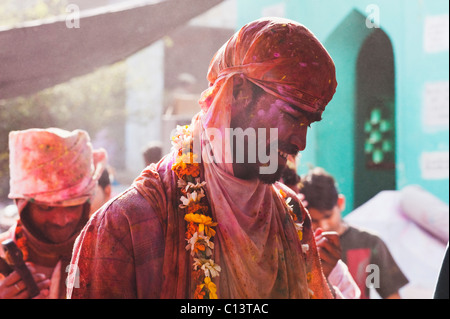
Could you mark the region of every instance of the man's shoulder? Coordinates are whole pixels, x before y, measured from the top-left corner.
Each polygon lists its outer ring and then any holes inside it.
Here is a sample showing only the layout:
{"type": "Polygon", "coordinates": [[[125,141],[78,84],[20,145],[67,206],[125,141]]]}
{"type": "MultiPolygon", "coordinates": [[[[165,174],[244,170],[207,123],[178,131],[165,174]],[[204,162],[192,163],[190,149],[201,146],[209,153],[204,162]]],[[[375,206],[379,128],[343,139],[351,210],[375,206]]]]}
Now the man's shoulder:
{"type": "Polygon", "coordinates": [[[346,231],[341,235],[341,241],[345,241],[349,242],[358,243],[364,246],[370,245],[371,246],[376,244],[382,242],[382,240],[377,233],[371,230],[363,228],[350,225],[346,231]]]}
{"type": "Polygon", "coordinates": [[[373,238],[374,237],[379,238],[379,235],[373,230],[362,227],[357,226],[353,225],[350,224],[348,227],[347,232],[354,234],[358,236],[361,236],[373,238]]]}
{"type": "Polygon", "coordinates": [[[132,224],[144,218],[151,218],[152,216],[156,216],[154,210],[150,204],[138,190],[135,187],[131,186],[129,188],[112,199],[96,212],[92,218],[96,223],[102,223],[106,221],[114,223],[122,220],[126,220],[128,224],[132,224]]]}
{"type": "Polygon", "coordinates": [[[139,209],[145,207],[148,203],[143,196],[133,185],[118,195],[112,200],[111,200],[107,206],[107,210],[111,211],[114,210],[120,210],[118,211],[126,210],[128,211],[132,209],[139,209]]]}

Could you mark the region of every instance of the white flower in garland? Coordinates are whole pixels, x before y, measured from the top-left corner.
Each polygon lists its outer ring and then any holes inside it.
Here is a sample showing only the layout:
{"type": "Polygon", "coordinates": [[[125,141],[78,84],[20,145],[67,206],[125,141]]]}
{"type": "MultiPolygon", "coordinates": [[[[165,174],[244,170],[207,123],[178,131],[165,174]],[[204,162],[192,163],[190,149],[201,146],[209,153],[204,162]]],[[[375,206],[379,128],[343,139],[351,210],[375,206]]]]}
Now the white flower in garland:
{"type": "Polygon", "coordinates": [[[210,277],[215,278],[213,277],[219,276],[219,272],[221,271],[221,267],[217,264],[216,265],[212,259],[209,259],[207,262],[202,265],[201,269],[204,270],[205,274],[206,277],[210,277]]]}
{"type": "Polygon", "coordinates": [[[188,191],[189,189],[194,190],[200,190],[203,194],[203,188],[206,184],[206,181],[200,182],[200,178],[196,178],[196,184],[189,182],[187,183],[186,188],[185,190],[188,191]]]}
{"type": "Polygon", "coordinates": [[[214,249],[214,244],[211,240],[210,242],[210,238],[211,237],[200,234],[196,231],[193,236],[188,240],[188,245],[184,248],[191,251],[191,255],[194,256],[198,250],[205,251],[205,255],[208,257],[212,255],[212,249],[214,249]]]}
{"type": "Polygon", "coordinates": [[[203,187],[206,185],[206,181],[201,182],[200,178],[196,177],[198,178],[195,178],[195,184],[191,182],[186,182],[185,180],[181,179],[180,178],[177,182],[177,187],[183,189],[185,189],[186,193],[189,190],[199,191],[197,190],[203,191],[203,187]]]}
{"type": "Polygon", "coordinates": [[[287,206],[289,211],[291,212],[289,213],[293,213],[293,204],[290,204],[291,201],[293,201],[291,197],[288,197],[285,202],[287,206]]]}
{"type": "Polygon", "coordinates": [[[309,245],[307,244],[302,244],[302,251],[305,255],[309,250],[309,245]]]}
{"type": "Polygon", "coordinates": [[[187,193],[187,197],[183,196],[182,195],[180,199],[182,203],[182,204],[179,205],[180,208],[184,208],[188,207],[191,203],[197,203],[199,202],[201,198],[205,196],[203,189],[200,189],[200,193],[196,191],[190,192],[192,193],[187,193]]]}
{"type": "Polygon", "coordinates": [[[187,126],[177,126],[176,130],[177,132],[172,138],[172,145],[174,150],[178,152],[181,148],[183,150],[185,149],[189,149],[192,141],[192,137],[190,128],[187,126]]]}
{"type": "Polygon", "coordinates": [[[178,179],[177,182],[177,187],[181,189],[185,188],[187,186],[187,182],[186,181],[182,179],[178,179]]]}
{"type": "Polygon", "coordinates": [[[213,278],[219,276],[220,270],[221,272],[221,267],[217,264],[211,259],[202,259],[194,258],[194,269],[197,270],[199,266],[202,270],[203,270],[206,277],[210,277],[213,278]]]}

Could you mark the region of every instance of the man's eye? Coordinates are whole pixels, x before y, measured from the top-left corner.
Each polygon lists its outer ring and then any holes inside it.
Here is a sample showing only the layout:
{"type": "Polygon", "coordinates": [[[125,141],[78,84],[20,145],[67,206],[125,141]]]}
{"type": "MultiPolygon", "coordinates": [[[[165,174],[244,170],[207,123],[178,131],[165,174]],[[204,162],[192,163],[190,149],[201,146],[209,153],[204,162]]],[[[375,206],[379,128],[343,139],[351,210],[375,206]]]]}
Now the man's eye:
{"type": "Polygon", "coordinates": [[[312,123],[302,115],[294,115],[288,112],[283,112],[284,116],[285,115],[291,120],[297,123],[299,123],[300,126],[304,126],[307,125],[309,129],[310,128],[312,123]]]}
{"type": "Polygon", "coordinates": [[[77,205],[75,206],[66,206],[66,209],[71,210],[77,210],[80,206],[81,205],[77,205]]]}
{"type": "Polygon", "coordinates": [[[49,211],[53,209],[53,207],[46,205],[38,205],[38,209],[42,211],[49,211]]]}
{"type": "Polygon", "coordinates": [[[291,119],[297,121],[299,120],[299,118],[290,113],[284,112],[285,116],[286,115],[291,119]]]}

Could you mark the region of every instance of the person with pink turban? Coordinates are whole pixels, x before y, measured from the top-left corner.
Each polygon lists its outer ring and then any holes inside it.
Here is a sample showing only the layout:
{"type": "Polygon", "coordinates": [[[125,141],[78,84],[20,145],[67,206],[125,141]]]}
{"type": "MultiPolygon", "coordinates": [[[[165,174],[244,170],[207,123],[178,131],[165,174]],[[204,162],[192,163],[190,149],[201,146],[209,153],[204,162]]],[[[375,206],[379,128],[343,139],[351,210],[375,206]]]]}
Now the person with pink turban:
{"type": "Polygon", "coordinates": [[[127,190],[100,210],[87,224],[76,241],[72,258],[75,270],[68,275],[68,298],[178,298],[212,299],[249,298],[253,299],[298,298],[333,298],[323,273],[308,213],[291,190],[278,182],[289,155],[294,155],[305,148],[307,128],[312,122],[319,121],[337,86],[334,63],[325,48],[307,28],[291,19],[263,18],[245,25],[220,48],[211,61],[207,77],[210,85],[200,98],[201,109],[189,126],[179,127],[172,140],[173,150],[158,162],[147,167],[127,190]]]}
{"type": "MultiPolygon", "coordinates": [[[[41,291],[39,298],[65,298],[65,289],[66,269],[69,265],[73,245],[76,237],[88,220],[90,208],[90,201],[96,188],[98,180],[106,164],[106,153],[103,149],[93,150],[88,133],[82,130],[68,131],[56,128],[47,129],[31,129],[20,131],[13,131],[9,133],[10,183],[9,198],[13,199],[18,209],[19,219],[9,230],[0,235],[0,243],[9,238],[14,240],[23,254],[24,259],[28,264],[41,291]]],[[[14,271],[6,276],[0,275],[0,299],[16,298],[21,299],[30,297],[26,287],[19,274],[14,271]]],[[[4,251],[0,247],[0,257],[5,258],[4,251]]]]}

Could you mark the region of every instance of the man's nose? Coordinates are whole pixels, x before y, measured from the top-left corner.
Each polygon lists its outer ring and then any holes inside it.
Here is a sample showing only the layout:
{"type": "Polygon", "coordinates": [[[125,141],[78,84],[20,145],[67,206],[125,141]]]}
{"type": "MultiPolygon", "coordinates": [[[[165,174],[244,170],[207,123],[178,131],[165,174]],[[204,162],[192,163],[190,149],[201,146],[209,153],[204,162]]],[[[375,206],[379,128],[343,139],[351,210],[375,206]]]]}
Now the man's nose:
{"type": "Polygon", "coordinates": [[[321,221],[320,220],[319,225],[318,227],[322,229],[324,231],[329,231],[331,230],[330,225],[327,221],[321,221]]]}
{"type": "Polygon", "coordinates": [[[292,135],[290,142],[290,143],[294,145],[299,149],[297,150],[302,151],[304,150],[306,146],[307,126],[303,126],[305,127],[301,127],[296,134],[292,135]]]}
{"type": "Polygon", "coordinates": [[[54,224],[58,226],[63,227],[70,223],[71,221],[71,216],[70,218],[69,214],[65,214],[63,210],[59,211],[57,210],[54,215],[52,219],[53,224],[54,224]]]}

